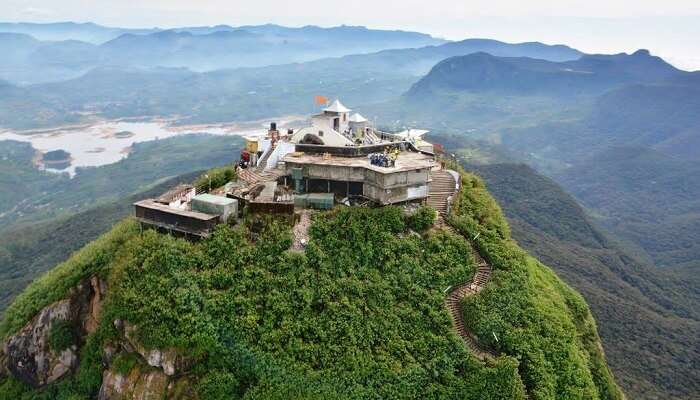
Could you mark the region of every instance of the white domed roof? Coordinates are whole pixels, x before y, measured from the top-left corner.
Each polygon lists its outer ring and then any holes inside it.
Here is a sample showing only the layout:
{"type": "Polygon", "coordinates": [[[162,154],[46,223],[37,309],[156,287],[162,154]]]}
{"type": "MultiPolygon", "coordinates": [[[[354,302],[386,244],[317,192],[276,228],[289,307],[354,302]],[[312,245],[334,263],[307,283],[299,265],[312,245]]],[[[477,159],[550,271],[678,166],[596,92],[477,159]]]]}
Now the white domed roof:
{"type": "Polygon", "coordinates": [[[349,109],[343,105],[340,101],[336,99],[331,105],[324,109],[324,111],[331,112],[342,113],[346,113],[351,111],[353,110],[349,109]]]}

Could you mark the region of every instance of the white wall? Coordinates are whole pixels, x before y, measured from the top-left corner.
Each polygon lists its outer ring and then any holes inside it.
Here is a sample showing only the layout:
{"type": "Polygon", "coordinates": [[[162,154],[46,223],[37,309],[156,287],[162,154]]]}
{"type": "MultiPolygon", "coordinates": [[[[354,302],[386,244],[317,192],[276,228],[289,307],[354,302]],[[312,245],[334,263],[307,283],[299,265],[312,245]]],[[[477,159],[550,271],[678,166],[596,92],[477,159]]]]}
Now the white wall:
{"type": "Polygon", "coordinates": [[[276,147],[268,159],[266,169],[276,168],[279,161],[282,158],[286,155],[295,152],[295,144],[290,142],[278,142],[276,147]]]}

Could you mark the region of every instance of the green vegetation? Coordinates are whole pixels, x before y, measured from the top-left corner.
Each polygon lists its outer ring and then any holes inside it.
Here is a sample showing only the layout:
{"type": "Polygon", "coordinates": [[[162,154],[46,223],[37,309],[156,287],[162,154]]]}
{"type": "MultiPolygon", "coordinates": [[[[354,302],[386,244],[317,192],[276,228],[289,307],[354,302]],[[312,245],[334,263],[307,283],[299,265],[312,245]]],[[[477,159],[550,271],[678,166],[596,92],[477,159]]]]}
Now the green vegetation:
{"type": "Polygon", "coordinates": [[[120,374],[125,375],[129,373],[139,362],[139,356],[134,353],[118,353],[112,361],[111,368],[116,372],[120,374]]]}
{"type": "Polygon", "coordinates": [[[132,203],[143,198],[155,197],[180,183],[193,181],[200,173],[192,173],[164,181],[147,190],[105,205],[94,207],[70,217],[57,218],[48,222],[20,228],[9,229],[0,233],[0,317],[12,300],[16,296],[34,279],[68,258],[71,254],[109,230],[116,223],[133,213],[132,203]]]}
{"type": "Polygon", "coordinates": [[[231,400],[240,398],[240,383],[235,374],[227,371],[223,371],[213,370],[215,371],[208,372],[201,380],[197,386],[197,392],[200,397],[204,399],[221,400],[231,400]]]}
{"type": "Polygon", "coordinates": [[[49,335],[49,345],[51,350],[58,353],[68,348],[77,341],[76,327],[72,321],[67,321],[61,320],[55,322],[52,326],[49,335]]]}
{"type": "Polygon", "coordinates": [[[7,310],[3,319],[0,323],[0,337],[5,338],[19,329],[30,319],[44,307],[65,297],[70,289],[77,285],[81,280],[95,274],[105,275],[115,258],[116,254],[131,237],[138,233],[138,226],[134,221],[129,220],[119,224],[107,234],[87,245],[66,261],[60,264],[29,285],[25,291],[21,293],[7,310]]]}
{"type": "Polygon", "coordinates": [[[234,167],[230,166],[220,167],[211,169],[199,177],[195,182],[196,191],[208,191],[212,189],[218,188],[235,179],[236,175],[234,167]]]}
{"type": "Polygon", "coordinates": [[[417,232],[423,232],[427,230],[432,227],[434,223],[437,216],[437,212],[431,207],[426,205],[422,205],[413,214],[409,215],[406,219],[406,223],[409,228],[417,232]]]}
{"type": "MultiPolygon", "coordinates": [[[[81,352],[81,365],[76,375],[41,392],[59,398],[94,395],[101,384],[101,347],[118,334],[111,323],[116,317],[137,325],[137,338],[148,348],[178,348],[193,361],[192,378],[200,395],[207,398],[430,398],[525,399],[525,389],[532,398],[621,398],[599,350],[595,327],[584,302],[545,267],[529,258],[508,239],[508,229],[495,204],[473,177],[467,177],[464,197],[459,201],[454,222],[460,233],[472,235],[475,221],[486,224],[482,236],[500,235],[502,242],[479,242],[490,260],[499,266],[492,286],[467,305],[468,320],[481,339],[488,341],[493,329],[503,343],[489,343],[504,354],[488,366],[475,359],[454,332],[444,304],[445,288],[470,279],[475,271],[470,245],[463,236],[444,230],[430,230],[422,236],[410,234],[409,221],[398,208],[341,207],[318,215],[310,229],[311,240],[304,253],[290,252],[291,228],[281,220],[267,219],[231,227],[221,225],[209,240],[193,243],[149,231],[140,236],[130,220],[123,223],[28,288],[9,309],[1,331],[4,335],[16,331],[41,307],[63,292],[53,287],[65,287],[96,272],[107,278],[109,290],[98,332],[90,336],[81,352]],[[512,254],[527,262],[513,266],[512,254]],[[36,295],[42,291],[53,293],[45,298],[36,295]],[[492,304],[496,296],[507,304],[492,304]],[[561,336],[552,338],[549,328],[561,336]]],[[[123,371],[134,367],[134,360],[117,358],[113,367],[123,371]]],[[[420,215],[434,215],[427,207],[420,215]]]]}
{"type": "Polygon", "coordinates": [[[700,331],[700,313],[692,294],[699,280],[687,279],[698,275],[687,271],[676,271],[670,268],[658,269],[639,260],[592,224],[582,208],[554,182],[524,165],[500,164],[485,166],[469,166],[487,182],[489,190],[502,206],[513,231],[513,237],[531,254],[553,268],[559,276],[583,295],[595,316],[606,354],[606,358],[618,381],[630,398],[666,398],[691,399],[700,389],[700,371],[687,363],[699,357],[696,332],[700,331]],[[688,376],[687,381],[679,380],[677,376],[688,376]],[[665,340],[657,339],[662,331],[665,340]]]}
{"type": "Polygon", "coordinates": [[[462,181],[464,188],[454,205],[455,211],[450,223],[465,236],[473,237],[481,253],[494,268],[493,283],[477,296],[467,297],[463,304],[465,321],[485,344],[502,352],[515,356],[520,362],[520,374],[533,399],[563,398],[570,399],[619,399],[623,397],[605,363],[594,322],[583,299],[561,281],[546,267],[522,251],[510,237],[510,230],[498,206],[488,193],[482,181],[475,176],[465,175],[462,181]]]}
{"type": "Polygon", "coordinates": [[[228,163],[234,158],[241,141],[240,137],[199,135],[185,135],[161,140],[136,143],[131,154],[126,158],[116,163],[99,167],[79,168],[75,177],[71,179],[65,174],[56,174],[39,171],[32,163],[34,152],[29,144],[6,141],[0,143],[0,232],[17,227],[69,216],[101,205],[120,200],[134,193],[146,190],[170,178],[195,171],[199,171],[228,163]]]}
{"type": "Polygon", "coordinates": [[[43,156],[43,160],[46,161],[53,161],[51,162],[59,161],[63,161],[70,158],[71,156],[72,155],[64,150],[56,150],[54,151],[50,151],[44,154],[43,156]]]}

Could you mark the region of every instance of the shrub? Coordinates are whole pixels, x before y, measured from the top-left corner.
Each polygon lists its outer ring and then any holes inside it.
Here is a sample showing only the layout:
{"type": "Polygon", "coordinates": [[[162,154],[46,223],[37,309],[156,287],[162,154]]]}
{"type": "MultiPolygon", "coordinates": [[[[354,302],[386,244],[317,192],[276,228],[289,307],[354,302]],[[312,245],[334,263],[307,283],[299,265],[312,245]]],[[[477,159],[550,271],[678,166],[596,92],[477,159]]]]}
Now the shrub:
{"type": "Polygon", "coordinates": [[[238,380],[234,374],[226,371],[220,371],[217,370],[207,373],[197,386],[197,392],[200,398],[204,399],[219,400],[230,400],[240,398],[238,393],[240,384],[238,380]]]}
{"type": "Polygon", "coordinates": [[[112,362],[111,369],[120,374],[125,375],[129,373],[133,368],[133,367],[137,365],[139,361],[139,357],[134,353],[119,353],[112,362]]]}
{"type": "Polygon", "coordinates": [[[437,216],[437,212],[431,207],[426,205],[422,205],[412,214],[406,217],[406,225],[411,229],[417,232],[423,232],[429,229],[434,223],[437,216]]]}
{"type": "Polygon", "coordinates": [[[211,189],[218,188],[235,179],[236,175],[234,167],[230,166],[226,166],[224,167],[214,168],[199,177],[195,182],[195,184],[197,191],[207,191],[211,189]]]}

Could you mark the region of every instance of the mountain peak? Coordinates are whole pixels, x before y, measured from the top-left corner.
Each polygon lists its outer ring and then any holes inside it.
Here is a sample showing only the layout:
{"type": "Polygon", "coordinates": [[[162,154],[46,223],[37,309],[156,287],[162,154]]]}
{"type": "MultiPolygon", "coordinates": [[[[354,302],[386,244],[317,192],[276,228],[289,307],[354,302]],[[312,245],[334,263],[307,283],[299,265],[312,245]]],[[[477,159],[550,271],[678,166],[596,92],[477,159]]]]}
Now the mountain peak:
{"type": "Polygon", "coordinates": [[[640,49],[638,50],[632,54],[632,56],[643,57],[650,57],[651,55],[650,51],[646,49],[640,49]]]}

